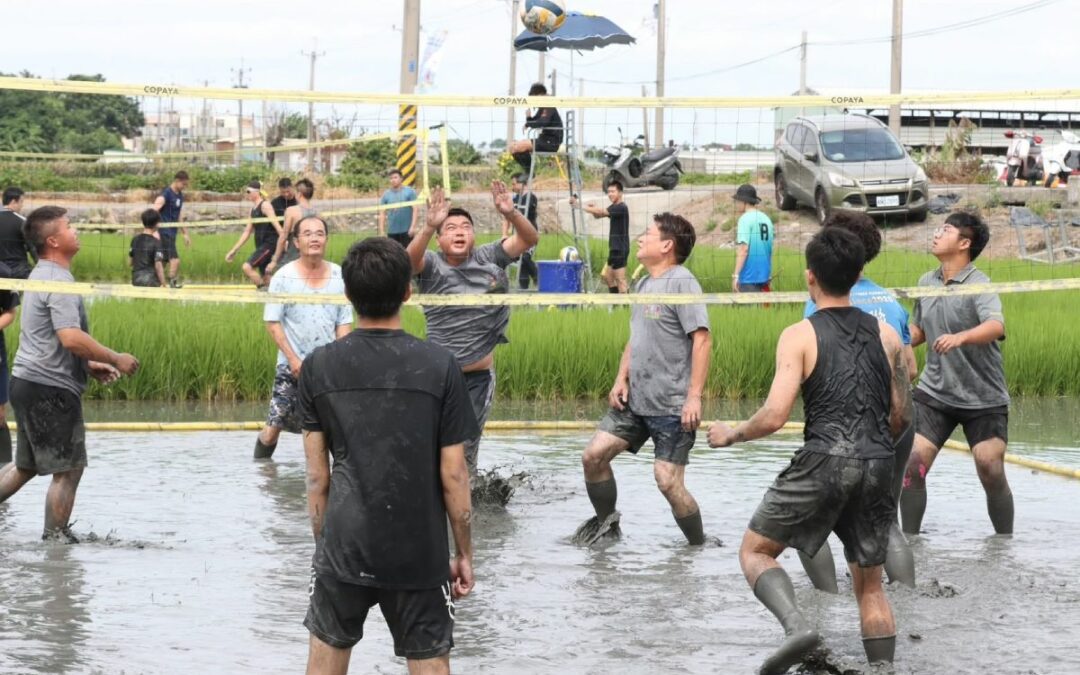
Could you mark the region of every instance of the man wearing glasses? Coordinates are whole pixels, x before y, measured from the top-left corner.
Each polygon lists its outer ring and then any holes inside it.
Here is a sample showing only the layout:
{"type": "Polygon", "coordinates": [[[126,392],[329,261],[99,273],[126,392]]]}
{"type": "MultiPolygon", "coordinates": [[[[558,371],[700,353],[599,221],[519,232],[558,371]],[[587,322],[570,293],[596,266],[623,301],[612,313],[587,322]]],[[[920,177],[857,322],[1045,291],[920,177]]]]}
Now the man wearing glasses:
{"type": "MultiPolygon", "coordinates": [[[[494,181],[491,186],[494,205],[499,214],[509,222],[513,230],[509,237],[476,247],[473,219],[469,212],[461,208],[451,208],[441,189],[434,190],[428,203],[425,224],[407,248],[420,293],[428,294],[473,294],[508,293],[509,284],[506,267],[538,243],[539,234],[526,217],[515,208],[511,192],[502,181],[494,181]],[[428,245],[435,236],[438,251],[427,251],[428,245]]],[[[424,306],[428,339],[450,351],[461,367],[479,425],[482,431],[494,397],[495,381],[493,354],[496,346],[507,342],[505,334],[509,319],[509,307],[505,305],[486,306],[424,306]]],[[[480,436],[465,443],[466,461],[475,486],[480,436]]]]}
{"type": "MultiPolygon", "coordinates": [[[[256,459],[270,458],[274,452],[282,429],[294,434],[301,431],[297,384],[303,360],[317,348],[349,333],[353,320],[352,308],[346,304],[267,304],[264,311],[264,322],[279,351],[267,422],[257,439],[254,454],[256,459]]],[[[271,293],[303,294],[344,298],[344,284],[340,266],[324,259],[328,236],[328,227],[320,217],[311,216],[303,219],[296,226],[299,259],[285,265],[271,279],[269,289],[271,293]]]]}
{"type": "MultiPolygon", "coordinates": [[[[900,505],[903,532],[919,534],[927,503],[926,477],[939,451],[957,426],[961,425],[974,457],[977,472],[986,493],[988,513],[997,534],[1012,534],[1014,515],[1013,497],[1005,473],[1009,395],[1005,379],[1000,342],[1005,339],[1005,327],[1000,298],[993,293],[974,295],[956,295],[922,298],[916,301],[911,332],[911,345],[928,344],[926,363],[913,397],[917,408],[915,442],[906,471],[900,505]]],[[[942,265],[920,278],[919,286],[938,287],[989,283],[989,278],[972,264],[989,242],[989,228],[976,214],[955,211],[935,232],[931,251],[942,265]]]]}

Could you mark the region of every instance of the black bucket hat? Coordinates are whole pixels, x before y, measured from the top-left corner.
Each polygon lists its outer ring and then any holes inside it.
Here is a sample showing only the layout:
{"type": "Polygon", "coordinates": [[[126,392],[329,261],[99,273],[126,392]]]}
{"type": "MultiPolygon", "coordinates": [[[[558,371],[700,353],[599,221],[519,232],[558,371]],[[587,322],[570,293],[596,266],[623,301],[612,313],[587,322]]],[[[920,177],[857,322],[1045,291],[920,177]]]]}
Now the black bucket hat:
{"type": "Polygon", "coordinates": [[[755,205],[761,201],[757,194],[756,190],[752,185],[744,184],[738,187],[734,195],[734,199],[748,204],[755,205]]]}

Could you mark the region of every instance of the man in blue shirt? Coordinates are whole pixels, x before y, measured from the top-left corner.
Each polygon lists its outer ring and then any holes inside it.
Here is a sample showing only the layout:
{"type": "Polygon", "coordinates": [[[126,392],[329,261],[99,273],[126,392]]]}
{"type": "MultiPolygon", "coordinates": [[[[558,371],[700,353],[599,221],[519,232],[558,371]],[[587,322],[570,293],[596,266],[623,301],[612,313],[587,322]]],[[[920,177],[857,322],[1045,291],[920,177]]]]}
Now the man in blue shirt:
{"type": "Polygon", "coordinates": [[[770,218],[755,207],[760,201],[753,186],[746,184],[739,186],[734,196],[735,204],[735,214],[739,217],[736,235],[736,261],[732,281],[732,292],[767,292],[772,275],[772,259],[774,234],[774,227],[770,218]]]}
{"type": "MultiPolygon", "coordinates": [[[[892,327],[900,337],[907,371],[913,380],[917,375],[917,366],[912,346],[907,311],[890,292],[861,274],[850,292],[851,304],[892,327]]],[[[858,237],[864,246],[867,265],[879,254],[882,242],[881,234],[871,217],[862,213],[847,211],[834,211],[824,223],[824,228],[835,227],[847,230],[858,237]]],[[[885,570],[891,580],[911,586],[915,584],[914,560],[909,545],[895,522],[889,531],[889,543],[886,555],[885,570]]],[[[829,546],[825,544],[813,558],[800,553],[800,557],[815,586],[821,590],[836,592],[835,566],[829,546]]],[[[893,491],[895,498],[899,500],[903,482],[904,472],[914,443],[914,423],[894,442],[895,466],[893,491]]],[[[809,318],[818,309],[812,299],[805,306],[804,318],[809,318]]]]}
{"type": "MultiPolygon", "coordinates": [[[[153,208],[161,213],[161,223],[179,223],[184,199],[183,191],[189,184],[189,174],[182,170],[176,173],[172,182],[154,201],[153,208]]],[[[180,265],[180,260],[176,246],[177,226],[158,228],[162,251],[168,263],[169,286],[176,288],[180,286],[178,273],[180,265]]],[[[190,248],[191,244],[190,236],[186,228],[180,228],[186,247],[190,248]]]]}
{"type": "MultiPolygon", "coordinates": [[[[418,211],[414,206],[379,211],[378,222],[378,232],[380,236],[388,236],[407,248],[416,231],[416,227],[418,211]]],[[[403,177],[401,172],[395,168],[389,172],[390,188],[381,196],[380,205],[389,205],[413,201],[417,199],[417,195],[413,188],[402,185],[403,177]]]]}

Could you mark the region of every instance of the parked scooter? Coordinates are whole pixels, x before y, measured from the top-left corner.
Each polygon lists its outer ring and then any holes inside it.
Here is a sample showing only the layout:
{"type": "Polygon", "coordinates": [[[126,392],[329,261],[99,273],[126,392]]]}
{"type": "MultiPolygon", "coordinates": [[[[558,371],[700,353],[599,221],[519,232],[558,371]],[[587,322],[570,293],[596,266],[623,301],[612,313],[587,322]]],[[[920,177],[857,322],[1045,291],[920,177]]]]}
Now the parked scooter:
{"type": "Polygon", "coordinates": [[[1048,172],[1044,162],[1041,144],[1043,140],[1041,136],[1030,134],[1025,131],[1005,131],[1005,136],[1011,140],[1006,156],[1006,165],[1004,175],[1006,184],[1011,187],[1018,178],[1030,185],[1042,184],[1044,179],[1048,180],[1047,186],[1051,185],[1056,174],[1048,172]]]}
{"type": "Polygon", "coordinates": [[[1080,175],[1080,137],[1068,130],[1061,130],[1062,142],[1057,143],[1047,146],[1043,152],[1047,170],[1047,181],[1048,185],[1056,177],[1062,185],[1067,184],[1071,175],[1080,175]]]}
{"type": "MultiPolygon", "coordinates": [[[[672,145],[643,153],[642,142],[645,135],[639,135],[632,143],[619,146],[609,146],[604,149],[604,164],[608,169],[602,182],[604,191],[612,182],[617,180],[626,188],[656,185],[665,190],[670,190],[676,187],[683,170],[678,158],[678,149],[672,145]]],[[[620,139],[623,131],[619,127],[620,139]]]]}

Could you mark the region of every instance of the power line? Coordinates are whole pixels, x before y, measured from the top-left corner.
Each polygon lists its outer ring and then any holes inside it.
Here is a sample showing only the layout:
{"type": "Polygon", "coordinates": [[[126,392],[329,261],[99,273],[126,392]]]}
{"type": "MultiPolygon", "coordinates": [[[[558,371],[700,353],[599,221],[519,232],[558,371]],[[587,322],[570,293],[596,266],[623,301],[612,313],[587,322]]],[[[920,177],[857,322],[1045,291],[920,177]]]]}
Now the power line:
{"type": "MultiPolygon", "coordinates": [[[[902,34],[902,40],[914,39],[977,26],[1040,9],[1061,2],[1061,0],[1038,0],[1029,4],[962,21],[902,34]]],[[[746,67],[801,49],[801,44],[796,44],[781,50],[747,61],[719,68],[683,76],[666,78],[670,81],[686,81],[725,73],[746,67]]],[[[815,46],[849,46],[888,43],[892,41],[892,35],[878,37],[828,41],[814,41],[807,44],[815,46]]],[[[586,82],[597,84],[622,85],[652,84],[653,80],[602,80],[585,78],[586,82]]]]}
{"type": "MultiPolygon", "coordinates": [[[[973,27],[1036,10],[1055,4],[1062,0],[1038,0],[1029,4],[958,22],[902,34],[902,39],[906,40],[936,35],[942,33],[973,27]]],[[[815,42],[809,43],[815,46],[841,46],[864,45],[892,42],[892,35],[878,37],[815,42]]]]}

